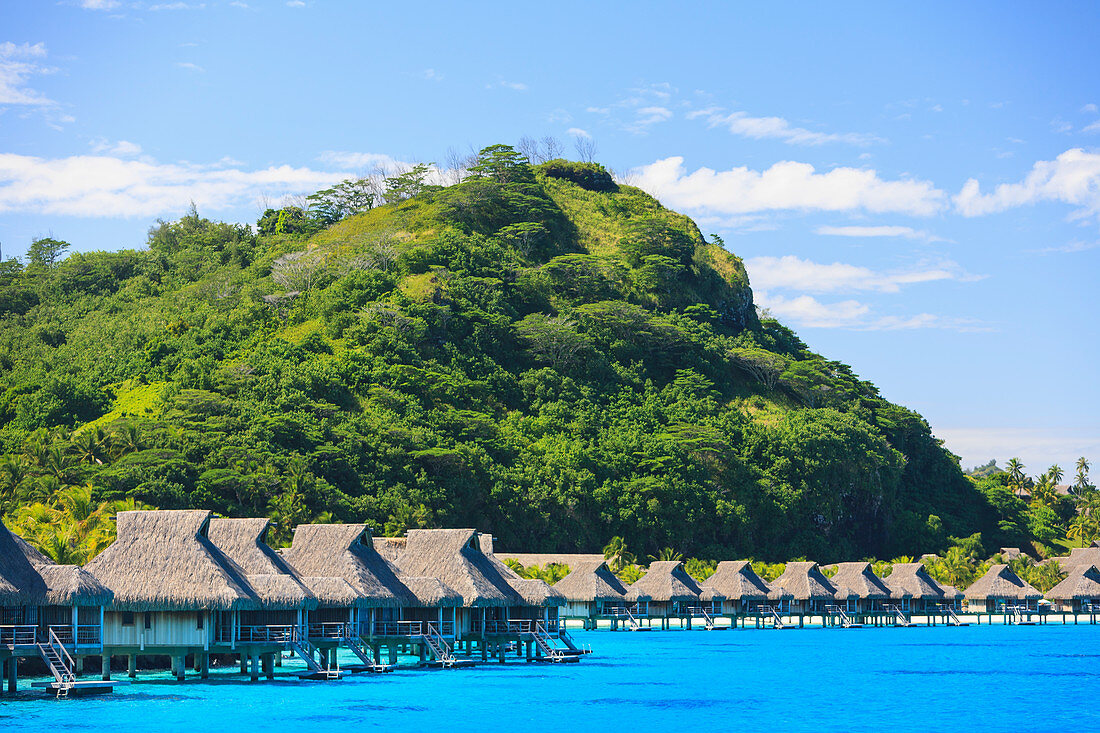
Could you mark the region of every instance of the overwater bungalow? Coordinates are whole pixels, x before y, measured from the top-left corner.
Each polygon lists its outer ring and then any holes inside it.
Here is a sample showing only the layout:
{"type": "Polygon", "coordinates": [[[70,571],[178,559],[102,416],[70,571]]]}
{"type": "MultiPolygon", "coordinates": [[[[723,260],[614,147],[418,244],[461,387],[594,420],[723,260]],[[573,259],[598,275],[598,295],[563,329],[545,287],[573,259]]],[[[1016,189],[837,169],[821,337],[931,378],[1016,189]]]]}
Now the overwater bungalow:
{"type": "Polygon", "coordinates": [[[906,614],[922,614],[941,613],[947,610],[957,610],[962,596],[954,587],[941,585],[929,575],[923,562],[893,564],[892,572],[883,581],[890,591],[891,602],[895,604],[906,614]]]}
{"type": "Polygon", "coordinates": [[[774,581],[770,583],[769,599],[781,605],[781,613],[801,616],[826,615],[826,606],[833,605],[836,595],[836,588],[821,571],[817,563],[801,561],[787,563],[783,573],[774,581]]]}
{"type": "MultiPolygon", "coordinates": [[[[215,621],[215,644],[219,651],[246,648],[254,652],[257,646],[271,646],[283,651],[295,651],[315,673],[330,660],[318,660],[316,650],[307,644],[308,614],[318,607],[319,600],[284,558],[266,543],[270,522],[267,518],[246,518],[242,519],[214,518],[208,524],[207,537],[219,551],[243,572],[249,588],[260,604],[257,609],[239,611],[234,619],[230,612],[221,611],[215,621]]],[[[247,656],[242,652],[242,673],[247,656]]]]}
{"type": "Polygon", "coordinates": [[[709,624],[715,610],[715,603],[720,613],[723,597],[712,588],[704,589],[686,572],[681,561],[653,561],[643,577],[627,588],[627,601],[647,604],[646,617],[660,619],[662,628],[668,628],[672,618],[680,618],[690,627],[692,618],[700,616],[709,624]]]}
{"type": "Polygon", "coordinates": [[[862,616],[877,615],[881,616],[885,611],[884,607],[891,597],[891,592],[883,580],[876,575],[868,562],[846,562],[837,564],[837,570],[830,581],[836,589],[835,598],[838,605],[849,615],[862,616]]]}
{"type": "Polygon", "coordinates": [[[1007,564],[995,564],[980,578],[967,588],[964,594],[967,601],[968,610],[973,613],[1010,613],[1014,611],[1035,612],[1042,593],[1020,578],[1007,564]]]}
{"type": "Polygon", "coordinates": [[[561,634],[557,622],[557,612],[566,599],[543,582],[522,579],[501,562],[483,551],[483,543],[477,531],[472,529],[409,530],[405,538],[387,539],[385,552],[403,574],[411,576],[435,576],[461,596],[461,606],[455,609],[454,630],[456,641],[464,645],[468,654],[477,648],[485,659],[491,652],[503,661],[505,647],[512,643],[526,642],[529,656],[533,653],[540,657],[561,634]]]}
{"type": "Polygon", "coordinates": [[[611,572],[605,561],[601,560],[576,562],[567,576],[554,585],[555,590],[562,594],[567,602],[561,614],[566,619],[582,619],[585,628],[596,628],[597,621],[602,618],[618,618],[625,615],[627,608],[626,596],[627,588],[617,576],[611,572]]]}
{"type": "Polygon", "coordinates": [[[437,578],[401,575],[397,568],[378,551],[365,524],[307,524],[296,527],[291,547],[282,551],[282,556],[302,576],[308,588],[320,590],[331,583],[323,578],[338,578],[350,586],[354,594],[354,602],[344,605],[322,602],[307,618],[307,633],[311,643],[333,654],[342,643],[369,665],[381,665],[381,648],[388,648],[390,664],[394,664],[400,647],[415,645],[423,660],[450,649],[444,639],[453,636],[454,610],[461,600],[459,594],[437,578]]]}
{"type": "Polygon", "coordinates": [[[753,569],[750,562],[746,560],[719,562],[714,573],[701,584],[704,589],[708,589],[724,598],[720,613],[732,618],[756,613],[759,605],[768,603],[770,587],[753,569]]]}
{"type": "Polygon", "coordinates": [[[20,658],[40,658],[47,664],[57,683],[68,692],[75,682],[76,665],[82,657],[102,654],[102,629],[104,608],[112,599],[111,592],[86,571],[76,566],[56,564],[11,532],[0,521],[0,662],[3,674],[0,684],[6,679],[9,692],[15,692],[18,684],[18,663],[20,658]]]}
{"type": "Polygon", "coordinates": [[[1100,613],[1100,569],[1095,565],[1078,565],[1070,572],[1069,576],[1047,592],[1046,597],[1054,603],[1057,610],[1068,613],[1079,614],[1083,613],[1092,615],[1100,613]]]}
{"type": "MultiPolygon", "coordinates": [[[[137,655],[169,655],[177,679],[183,680],[186,655],[195,654],[202,674],[207,675],[210,651],[218,646],[218,639],[239,625],[241,612],[263,610],[264,604],[247,582],[244,571],[217,549],[208,537],[210,512],[202,510],[121,511],[117,516],[117,536],[114,542],[86,566],[86,570],[115,594],[105,613],[103,635],[104,655],[127,655],[130,675],[136,675],[137,655]]],[[[299,593],[285,595],[286,587],[270,587],[265,594],[271,602],[289,607],[301,601],[299,593]]],[[[273,648],[264,650],[266,667],[270,664],[273,648]]],[[[256,659],[253,655],[253,676],[256,672],[256,659]]]]}
{"type": "Polygon", "coordinates": [[[1100,547],[1094,546],[1071,549],[1069,556],[1057,559],[1063,572],[1067,573],[1071,573],[1077,568],[1082,566],[1086,567],[1093,565],[1100,567],[1100,547]]]}

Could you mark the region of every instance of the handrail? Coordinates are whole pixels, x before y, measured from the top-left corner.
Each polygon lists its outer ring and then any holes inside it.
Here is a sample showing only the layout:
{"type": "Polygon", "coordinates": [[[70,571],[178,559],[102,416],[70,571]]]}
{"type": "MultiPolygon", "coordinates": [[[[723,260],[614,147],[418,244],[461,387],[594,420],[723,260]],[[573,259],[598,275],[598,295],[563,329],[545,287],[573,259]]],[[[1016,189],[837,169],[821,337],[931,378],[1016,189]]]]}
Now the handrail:
{"type": "Polygon", "coordinates": [[[38,640],[36,625],[4,625],[0,627],[0,645],[11,646],[32,646],[36,645],[38,640]]]}
{"type": "Polygon", "coordinates": [[[48,635],[48,643],[50,650],[56,654],[64,667],[63,671],[54,670],[51,664],[51,670],[59,683],[64,686],[71,686],[75,681],[75,674],[71,671],[75,668],[75,663],[65,647],[58,638],[51,628],[48,635]]]}

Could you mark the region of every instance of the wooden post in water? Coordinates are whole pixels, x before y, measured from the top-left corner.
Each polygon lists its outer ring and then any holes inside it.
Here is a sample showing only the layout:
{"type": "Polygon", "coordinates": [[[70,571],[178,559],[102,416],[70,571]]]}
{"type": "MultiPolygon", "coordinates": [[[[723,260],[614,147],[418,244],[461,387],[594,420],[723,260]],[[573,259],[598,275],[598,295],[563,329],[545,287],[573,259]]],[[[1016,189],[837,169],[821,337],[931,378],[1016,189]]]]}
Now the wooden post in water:
{"type": "Polygon", "coordinates": [[[128,677],[131,679],[136,679],[137,673],[137,653],[132,653],[127,656],[127,663],[128,677]]]}
{"type": "Polygon", "coordinates": [[[182,654],[175,658],[176,681],[183,682],[185,679],[185,669],[186,671],[185,658],[182,654]]]}
{"type": "Polygon", "coordinates": [[[209,653],[201,653],[201,661],[199,671],[200,675],[200,679],[209,679],[209,665],[210,657],[209,653]]]}
{"type": "Polygon", "coordinates": [[[107,681],[111,679],[111,656],[105,653],[101,656],[101,672],[102,680],[107,681]]]}
{"type": "Polygon", "coordinates": [[[257,651],[252,650],[249,654],[250,677],[250,681],[255,682],[259,680],[259,660],[257,651]]]}
{"type": "Polygon", "coordinates": [[[9,693],[17,693],[18,677],[18,660],[15,656],[11,657],[7,666],[7,688],[9,693]]]}

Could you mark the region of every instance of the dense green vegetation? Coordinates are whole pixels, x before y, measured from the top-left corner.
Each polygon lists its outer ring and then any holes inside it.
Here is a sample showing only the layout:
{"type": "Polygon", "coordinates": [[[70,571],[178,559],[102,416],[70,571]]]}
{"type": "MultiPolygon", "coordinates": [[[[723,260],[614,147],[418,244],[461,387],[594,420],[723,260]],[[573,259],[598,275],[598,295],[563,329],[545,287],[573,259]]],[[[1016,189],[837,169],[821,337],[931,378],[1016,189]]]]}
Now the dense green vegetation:
{"type": "Polygon", "coordinates": [[[939,551],[977,531],[991,547],[1035,538],[1036,526],[1011,514],[996,487],[967,479],[918,414],[888,402],[846,365],[812,353],[790,329],[756,313],[744,266],[720,242],[636,188],[616,184],[601,166],[557,160],[533,167],[507,145],[484,149],[462,183],[440,188],[422,166],[373,186],[353,181],[311,196],[309,209],[268,210],[258,229],[210,221],[194,211],[178,221],[157,223],[144,249],[69,254],[62,240],[38,240],[25,264],[9,260],[0,267],[0,490],[7,512],[35,503],[57,508],[67,486],[89,486],[91,503],[131,500],[164,508],[205,507],[229,516],[272,515],[284,542],[295,523],[318,518],[367,522],[387,535],[422,526],[472,526],[495,534],[499,547],[538,551],[592,550],[618,535],[645,556],[670,546],[699,558],[808,556],[827,561],[939,551]]]}

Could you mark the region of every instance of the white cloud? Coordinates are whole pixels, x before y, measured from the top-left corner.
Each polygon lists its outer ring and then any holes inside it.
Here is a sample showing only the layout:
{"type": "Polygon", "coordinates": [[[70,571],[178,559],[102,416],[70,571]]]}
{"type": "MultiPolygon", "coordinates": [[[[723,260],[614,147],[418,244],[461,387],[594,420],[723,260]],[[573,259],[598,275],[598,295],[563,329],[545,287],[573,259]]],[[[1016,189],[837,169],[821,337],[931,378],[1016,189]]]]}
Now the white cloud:
{"type": "Polygon", "coordinates": [[[853,237],[857,238],[880,237],[903,238],[930,241],[946,241],[924,230],[916,230],[910,227],[891,225],[884,226],[820,226],[815,231],[818,235],[853,237]]]}
{"type": "Polygon", "coordinates": [[[566,134],[576,137],[585,138],[591,138],[591,135],[585,130],[580,128],[574,127],[570,127],[566,132],[566,134]]]}
{"type": "Polygon", "coordinates": [[[302,0],[289,0],[285,3],[287,7],[299,8],[306,7],[307,3],[302,0]]]}
{"type": "Polygon", "coordinates": [[[967,217],[978,216],[1045,201],[1055,201],[1079,207],[1073,215],[1077,218],[1100,215],[1100,153],[1090,153],[1076,147],[1063,153],[1053,161],[1038,161],[1023,181],[1016,183],[1000,184],[990,193],[981,193],[979,181],[972,178],[966,182],[954,200],[957,211],[967,217]]]}
{"type": "Polygon", "coordinates": [[[837,262],[829,264],[815,262],[790,255],[780,257],[766,256],[750,258],[745,261],[751,284],[765,291],[784,289],[816,293],[872,291],[886,293],[898,293],[903,286],[939,281],[971,282],[981,278],[967,274],[956,262],[948,261],[926,264],[910,269],[885,272],[877,272],[865,267],[837,262]]]}
{"type": "Polygon", "coordinates": [[[1082,130],[1083,132],[1088,133],[1100,132],[1100,119],[1083,127],[1082,130]]]}
{"type": "Polygon", "coordinates": [[[1089,242],[1079,241],[1075,241],[1064,245],[1047,247],[1028,251],[1037,254],[1068,254],[1092,250],[1100,247],[1100,241],[1089,242]]]}
{"type": "Polygon", "coordinates": [[[916,216],[929,216],[943,209],[946,202],[946,194],[927,181],[904,179],[891,181],[880,179],[874,170],[840,167],[818,174],[812,165],[791,161],[781,161],[762,171],[741,167],[719,172],[706,167],[687,173],[681,156],[673,156],[636,169],[632,173],[637,185],[663,200],[673,208],[717,214],[742,214],[772,210],[865,211],[876,213],[901,213],[916,216]]]}
{"type": "Polygon", "coordinates": [[[1086,114],[1092,113],[1093,114],[1100,112],[1096,104],[1092,103],[1088,103],[1083,106],[1080,111],[1086,114]]]}
{"type": "Polygon", "coordinates": [[[12,212],[85,217],[145,217],[180,211],[191,199],[202,208],[220,210],[250,203],[263,194],[274,196],[311,192],[340,180],[344,174],[286,165],[250,170],[218,164],[206,165],[187,163],[162,164],[148,159],[129,160],[103,155],[74,156],[55,160],[14,154],[0,154],[0,212],[12,212]]]}
{"type": "Polygon", "coordinates": [[[641,133],[651,126],[666,121],[672,117],[673,113],[665,107],[661,106],[649,106],[636,109],[634,120],[627,125],[627,129],[633,132],[641,133]]]}
{"type": "Polygon", "coordinates": [[[112,143],[104,138],[97,138],[91,141],[91,145],[93,153],[102,153],[122,157],[130,157],[140,155],[142,151],[142,147],[135,143],[128,141],[122,140],[112,143]]]}
{"type": "Polygon", "coordinates": [[[433,68],[428,68],[422,71],[420,75],[423,79],[433,81],[442,81],[443,76],[433,68]]]}
{"type": "Polygon", "coordinates": [[[692,118],[705,116],[709,127],[723,127],[733,134],[752,139],[778,139],[790,144],[803,145],[819,145],[827,143],[838,142],[862,146],[882,141],[882,139],[871,135],[860,133],[824,133],[793,126],[783,117],[753,117],[742,110],[723,115],[719,109],[712,108],[707,110],[701,110],[688,114],[692,118]]]}
{"type": "Polygon", "coordinates": [[[51,73],[55,70],[38,63],[47,56],[46,46],[41,42],[34,44],[25,43],[17,44],[9,41],[0,44],[0,105],[15,105],[45,107],[51,107],[57,104],[43,94],[25,85],[31,76],[51,73]]]}
{"type": "Polygon", "coordinates": [[[911,330],[929,328],[947,329],[968,332],[989,330],[981,324],[970,319],[948,318],[928,313],[922,313],[911,316],[876,316],[869,305],[856,300],[847,300],[831,303],[823,303],[808,295],[789,297],[761,291],[753,293],[755,301],[782,321],[800,328],[838,328],[863,331],[880,331],[911,330]]]}
{"type": "Polygon", "coordinates": [[[521,82],[514,82],[502,80],[499,82],[499,86],[517,91],[526,91],[528,88],[526,84],[521,82]]]}
{"type": "Polygon", "coordinates": [[[180,10],[200,10],[206,8],[205,3],[192,4],[184,2],[171,2],[151,5],[147,8],[151,11],[180,10]]]}
{"type": "Polygon", "coordinates": [[[80,7],[91,10],[111,10],[118,7],[120,4],[119,0],[80,0],[80,7]]]}
{"type": "Polygon", "coordinates": [[[322,162],[344,170],[355,170],[376,169],[389,170],[402,169],[410,167],[408,163],[397,160],[386,154],[342,151],[324,151],[317,158],[322,162]]]}
{"type": "Polygon", "coordinates": [[[199,72],[205,72],[204,68],[194,63],[190,62],[178,62],[174,65],[179,68],[199,72]]]}

